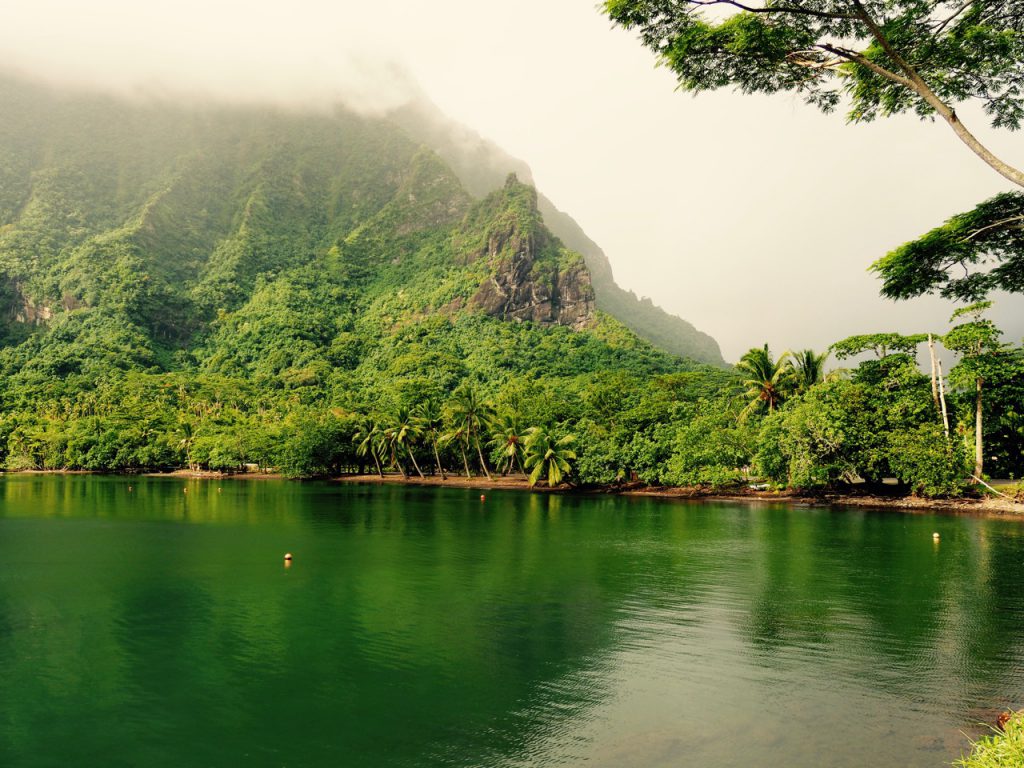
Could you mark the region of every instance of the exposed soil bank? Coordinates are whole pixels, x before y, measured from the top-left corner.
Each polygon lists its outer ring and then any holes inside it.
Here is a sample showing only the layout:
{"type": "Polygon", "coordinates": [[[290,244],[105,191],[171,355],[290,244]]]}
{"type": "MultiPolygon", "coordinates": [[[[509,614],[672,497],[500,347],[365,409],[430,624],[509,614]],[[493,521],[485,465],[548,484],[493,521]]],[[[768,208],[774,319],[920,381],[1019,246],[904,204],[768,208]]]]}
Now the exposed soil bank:
{"type": "Polygon", "coordinates": [[[568,493],[609,494],[633,496],[644,496],[690,500],[718,500],[752,502],[782,503],[797,506],[855,506],[869,508],[894,509],[902,511],[1006,517],[1024,520],[1024,504],[1004,499],[985,498],[977,499],[929,499],[910,496],[891,496],[851,492],[830,492],[810,495],[793,491],[760,491],[742,487],[718,490],[702,487],[650,487],[637,484],[583,490],[564,488],[530,487],[523,476],[495,477],[489,481],[484,477],[449,476],[446,481],[436,476],[402,478],[391,474],[382,478],[377,475],[351,475],[334,478],[334,482],[456,487],[484,490],[497,489],[568,493]]]}

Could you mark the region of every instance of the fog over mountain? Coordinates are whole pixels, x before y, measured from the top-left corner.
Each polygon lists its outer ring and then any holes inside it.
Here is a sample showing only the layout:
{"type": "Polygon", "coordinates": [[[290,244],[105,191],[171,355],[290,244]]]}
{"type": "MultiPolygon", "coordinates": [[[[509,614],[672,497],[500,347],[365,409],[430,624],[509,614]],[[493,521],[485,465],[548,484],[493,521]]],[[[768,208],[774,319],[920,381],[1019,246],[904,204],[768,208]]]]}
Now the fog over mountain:
{"type": "MultiPolygon", "coordinates": [[[[872,330],[943,330],[953,306],[934,297],[896,304],[878,298],[878,281],[865,270],[882,253],[1007,186],[965,150],[944,126],[905,119],[848,127],[839,116],[823,116],[786,97],[764,98],[723,92],[692,99],[673,92],[673,80],[630,35],[611,28],[590,0],[553,3],[532,0],[506,5],[447,0],[428,5],[386,0],[371,5],[301,0],[282,6],[188,0],[140,4],[117,0],[81,4],[46,0],[0,11],[0,65],[54,81],[110,89],[147,98],[228,99],[324,108],[339,100],[367,112],[392,112],[422,93],[444,113],[528,165],[539,190],[601,246],[620,285],[647,297],[717,338],[728,361],[766,340],[775,348],[824,347],[839,337],[872,330]]],[[[998,296],[994,317],[1014,340],[1024,336],[1024,298],[998,296]]],[[[983,118],[965,111],[965,120],[1012,163],[1023,160],[1019,136],[987,133],[983,118]]]]}

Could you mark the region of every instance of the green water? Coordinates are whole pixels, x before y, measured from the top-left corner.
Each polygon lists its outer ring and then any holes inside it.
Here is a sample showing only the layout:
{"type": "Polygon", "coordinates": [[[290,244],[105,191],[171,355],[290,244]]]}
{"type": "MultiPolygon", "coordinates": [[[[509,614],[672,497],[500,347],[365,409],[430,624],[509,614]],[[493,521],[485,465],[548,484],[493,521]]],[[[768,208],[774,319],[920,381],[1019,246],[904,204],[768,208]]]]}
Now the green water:
{"type": "Polygon", "coordinates": [[[0,765],[7,766],[700,766],[704,767],[941,766],[958,755],[975,723],[1003,705],[1024,705],[1024,525],[1014,522],[845,510],[680,503],[649,499],[585,498],[490,492],[482,505],[477,491],[239,481],[13,476],[0,479],[0,765]]]}

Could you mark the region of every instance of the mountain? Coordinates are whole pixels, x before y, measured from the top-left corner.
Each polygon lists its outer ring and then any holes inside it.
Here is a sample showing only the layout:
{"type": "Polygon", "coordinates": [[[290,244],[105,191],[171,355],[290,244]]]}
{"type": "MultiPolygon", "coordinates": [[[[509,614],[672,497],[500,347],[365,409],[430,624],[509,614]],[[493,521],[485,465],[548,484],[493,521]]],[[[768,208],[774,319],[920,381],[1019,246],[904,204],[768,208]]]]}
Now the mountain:
{"type": "MultiPolygon", "coordinates": [[[[719,345],[711,336],[698,330],[690,323],[623,289],[615,282],[611,265],[606,255],[569,214],[560,210],[542,194],[538,195],[538,206],[546,225],[565,245],[582,256],[590,273],[598,308],[612,315],[640,336],[661,349],[680,356],[717,365],[724,365],[719,345]]],[[[446,160],[470,194],[480,197],[494,190],[509,173],[532,184],[532,174],[528,164],[512,157],[474,132],[450,120],[425,98],[419,98],[389,116],[418,140],[430,146],[446,160]]]]}
{"type": "MultiPolygon", "coordinates": [[[[7,374],[65,376],[108,366],[170,372],[190,366],[231,375],[256,375],[280,385],[287,372],[325,382],[338,350],[353,335],[361,341],[358,351],[340,356],[356,368],[380,353],[369,348],[411,328],[434,324],[436,339],[488,318],[522,325],[516,342],[547,328],[564,328],[582,334],[572,345],[611,339],[652,360],[660,357],[618,329],[618,323],[596,307],[592,274],[581,257],[547,229],[535,189],[510,176],[485,195],[474,199],[440,155],[413,139],[396,121],[338,109],[318,113],[249,106],[184,106],[160,102],[132,102],[94,93],[56,90],[7,77],[0,86],[0,312],[5,316],[2,363],[7,374]]],[[[664,357],[661,368],[685,365],[664,357]]],[[[533,354],[521,349],[517,366],[533,354]]],[[[571,368],[568,356],[552,363],[571,368]]]]}
{"type": "MultiPolygon", "coordinates": [[[[713,396],[732,379],[720,368],[659,349],[607,311],[615,307],[610,271],[572,247],[588,240],[514,173],[480,186],[393,117],[363,115],[340,107],[319,112],[252,106],[130,101],[96,93],[55,89],[13,78],[0,78],[0,372],[0,463],[7,468],[135,469],[183,466],[232,469],[254,462],[302,475],[332,472],[362,460],[351,451],[363,417],[389,424],[411,409],[442,408],[451,429],[455,394],[469,387],[522,424],[595,431],[595,417],[617,423],[624,396],[655,399],[659,406],[642,408],[642,425],[653,430],[657,413],[683,413],[690,403],[713,396]],[[554,220],[568,235],[559,238],[547,223],[554,220]]],[[[456,444],[440,449],[450,467],[459,462],[456,444]]],[[[637,456],[653,462],[656,453],[637,447],[637,456]]]]}

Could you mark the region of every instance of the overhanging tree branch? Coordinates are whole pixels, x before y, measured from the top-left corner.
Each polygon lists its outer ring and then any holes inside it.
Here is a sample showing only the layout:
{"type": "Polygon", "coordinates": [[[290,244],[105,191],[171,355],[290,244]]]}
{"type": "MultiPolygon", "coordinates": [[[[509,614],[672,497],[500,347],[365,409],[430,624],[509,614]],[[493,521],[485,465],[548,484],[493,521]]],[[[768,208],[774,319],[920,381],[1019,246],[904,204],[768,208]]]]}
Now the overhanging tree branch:
{"type": "Polygon", "coordinates": [[[974,136],[959,119],[954,110],[939,98],[910,63],[906,61],[894,47],[881,27],[870,15],[860,0],[852,0],[858,16],[887,55],[906,75],[906,79],[896,80],[891,74],[883,75],[910,88],[950,125],[956,135],[978,156],[1001,175],[1019,186],[1024,187],[1024,172],[1009,165],[997,157],[974,136]]]}

